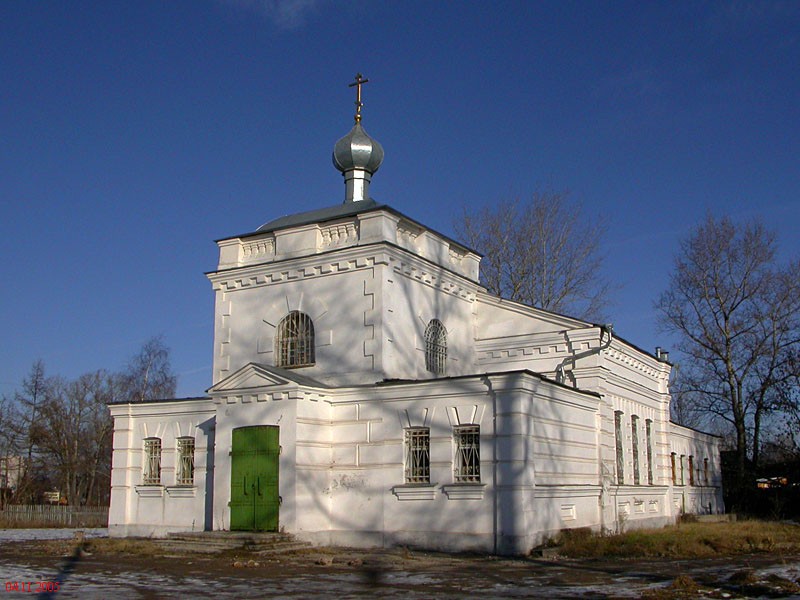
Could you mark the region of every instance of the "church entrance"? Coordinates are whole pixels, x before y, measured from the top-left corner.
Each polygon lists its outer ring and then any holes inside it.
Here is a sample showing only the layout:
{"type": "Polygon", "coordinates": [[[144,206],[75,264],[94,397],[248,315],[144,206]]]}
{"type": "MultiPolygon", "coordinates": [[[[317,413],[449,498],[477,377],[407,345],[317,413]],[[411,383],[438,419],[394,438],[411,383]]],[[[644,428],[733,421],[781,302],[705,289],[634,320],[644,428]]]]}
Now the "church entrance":
{"type": "Polygon", "coordinates": [[[280,499],[278,492],[279,426],[251,426],[238,428],[232,430],[230,525],[230,530],[249,531],[277,531],[280,499]]]}

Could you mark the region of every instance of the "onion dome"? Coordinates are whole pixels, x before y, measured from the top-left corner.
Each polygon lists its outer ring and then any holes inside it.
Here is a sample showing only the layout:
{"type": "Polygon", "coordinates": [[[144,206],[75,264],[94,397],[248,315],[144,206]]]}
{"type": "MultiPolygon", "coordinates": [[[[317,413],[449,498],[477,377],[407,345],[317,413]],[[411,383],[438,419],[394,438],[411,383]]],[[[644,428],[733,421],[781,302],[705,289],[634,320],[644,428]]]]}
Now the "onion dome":
{"type": "Polygon", "coordinates": [[[358,169],[366,171],[371,175],[377,171],[384,159],[384,151],[380,143],[370,137],[364,130],[360,123],[355,124],[349,133],[336,142],[333,152],[333,162],[335,167],[343,173],[349,170],[358,169]]]}
{"type": "Polygon", "coordinates": [[[346,192],[345,203],[369,200],[368,190],[372,175],[377,171],[384,159],[384,151],[380,143],[373,139],[366,133],[361,125],[361,86],[369,81],[359,73],[349,87],[356,87],[356,104],[355,124],[348,134],[336,142],[333,152],[333,164],[342,174],[345,180],[346,192]]]}

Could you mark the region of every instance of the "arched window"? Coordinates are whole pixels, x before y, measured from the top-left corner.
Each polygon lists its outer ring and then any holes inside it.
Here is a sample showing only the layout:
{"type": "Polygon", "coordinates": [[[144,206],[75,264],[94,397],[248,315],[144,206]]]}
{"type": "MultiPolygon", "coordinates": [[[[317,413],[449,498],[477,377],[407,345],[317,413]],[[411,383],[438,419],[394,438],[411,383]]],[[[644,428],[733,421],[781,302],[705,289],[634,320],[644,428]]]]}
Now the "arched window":
{"type": "Polygon", "coordinates": [[[447,332],[443,324],[437,319],[432,319],[428,324],[425,331],[425,358],[426,370],[438,375],[446,375],[447,346],[447,332]]]}
{"type": "Polygon", "coordinates": [[[298,311],[292,311],[278,324],[275,341],[276,367],[299,367],[313,365],[315,361],[314,350],[314,329],[312,321],[306,314],[298,311]]]}

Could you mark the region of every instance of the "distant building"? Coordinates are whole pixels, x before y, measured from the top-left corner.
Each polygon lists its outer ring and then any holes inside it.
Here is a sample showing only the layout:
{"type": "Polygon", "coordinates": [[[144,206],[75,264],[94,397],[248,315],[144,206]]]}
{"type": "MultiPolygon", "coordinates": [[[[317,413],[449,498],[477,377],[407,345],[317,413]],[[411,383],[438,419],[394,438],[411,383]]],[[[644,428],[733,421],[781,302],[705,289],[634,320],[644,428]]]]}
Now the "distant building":
{"type": "Polygon", "coordinates": [[[346,196],[344,204],[276,219],[247,234],[221,240],[218,269],[208,274],[215,294],[213,381],[207,397],[112,405],[114,448],[109,526],[111,535],[161,536],[173,530],[281,530],[321,545],[380,546],[400,544],[449,550],[475,550],[509,554],[524,553],[561,529],[579,527],[603,530],[669,524],[682,512],[722,512],[718,438],[670,423],[669,362],[621,339],[609,328],[491,296],[479,282],[479,254],[369,196],[369,182],[383,160],[383,148],[362,129],[359,114],[351,131],[334,146],[334,163],[345,179],[346,196]]]}

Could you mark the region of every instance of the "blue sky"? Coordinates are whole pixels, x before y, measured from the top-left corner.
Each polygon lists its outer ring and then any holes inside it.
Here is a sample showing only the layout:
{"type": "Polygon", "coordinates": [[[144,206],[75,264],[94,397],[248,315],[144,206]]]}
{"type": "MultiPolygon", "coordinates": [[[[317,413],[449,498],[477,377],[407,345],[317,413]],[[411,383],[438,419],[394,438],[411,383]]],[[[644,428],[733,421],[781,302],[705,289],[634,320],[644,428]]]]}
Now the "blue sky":
{"type": "Polygon", "coordinates": [[[347,85],[359,71],[372,80],[364,88],[364,126],[385,148],[387,158],[371,184],[371,196],[444,233],[453,234],[453,217],[462,209],[522,198],[539,188],[568,189],[590,218],[607,220],[605,275],[619,288],[607,314],[617,333],[645,349],[670,345],[670,338],[657,330],[653,303],[665,286],[679,240],[708,213],[743,220],[758,217],[778,232],[782,258],[800,255],[800,76],[800,2],[362,2],[210,0],[110,2],[6,0],[0,4],[0,237],[6,287],[0,298],[4,339],[0,349],[0,393],[10,395],[38,357],[50,373],[72,377],[98,368],[119,369],[150,336],[162,334],[171,350],[181,395],[200,395],[210,385],[214,296],[204,273],[215,269],[216,239],[251,231],[277,216],[341,203],[344,183],[329,159],[334,142],[351,128],[354,96],[347,85]]]}

